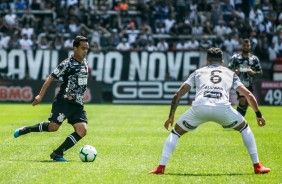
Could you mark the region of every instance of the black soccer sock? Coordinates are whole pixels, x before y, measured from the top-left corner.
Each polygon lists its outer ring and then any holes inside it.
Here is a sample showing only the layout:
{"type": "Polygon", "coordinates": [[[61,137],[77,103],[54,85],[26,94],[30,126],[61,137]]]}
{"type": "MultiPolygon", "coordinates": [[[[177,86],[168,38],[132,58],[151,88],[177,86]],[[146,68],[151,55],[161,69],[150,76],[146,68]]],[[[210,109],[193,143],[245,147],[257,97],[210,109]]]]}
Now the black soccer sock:
{"type": "Polygon", "coordinates": [[[41,122],[41,123],[31,126],[27,127],[28,130],[29,128],[29,132],[41,132],[46,131],[44,132],[48,131],[49,122],[41,122]]]}
{"type": "Polygon", "coordinates": [[[237,106],[237,111],[244,117],[247,111],[247,108],[244,107],[240,105],[237,106]]]}
{"type": "Polygon", "coordinates": [[[66,138],[66,139],[54,152],[59,155],[63,155],[63,152],[74,146],[82,137],[75,132],[73,133],[66,138]]]}

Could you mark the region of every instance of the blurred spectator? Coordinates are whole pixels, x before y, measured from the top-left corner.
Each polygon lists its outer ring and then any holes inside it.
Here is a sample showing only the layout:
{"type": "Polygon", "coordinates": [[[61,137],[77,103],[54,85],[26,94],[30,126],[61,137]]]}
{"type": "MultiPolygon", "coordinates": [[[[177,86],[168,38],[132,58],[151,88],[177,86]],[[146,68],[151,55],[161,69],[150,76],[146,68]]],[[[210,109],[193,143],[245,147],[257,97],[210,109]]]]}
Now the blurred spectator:
{"type": "Polygon", "coordinates": [[[208,2],[208,0],[202,0],[200,1],[199,2],[197,7],[198,9],[198,11],[205,12],[211,12],[212,8],[211,3],[208,2]]]}
{"type": "Polygon", "coordinates": [[[151,26],[146,22],[148,21],[144,21],[144,23],[143,21],[140,27],[140,31],[144,32],[148,34],[152,34],[152,30],[151,26]]]}
{"type": "Polygon", "coordinates": [[[40,10],[41,9],[40,5],[39,0],[32,0],[30,6],[29,6],[31,10],[40,10]]]}
{"type": "Polygon", "coordinates": [[[219,36],[215,36],[217,37],[213,40],[213,47],[221,48],[223,51],[224,44],[223,46],[223,41],[224,43],[223,37],[219,36]]]}
{"type": "Polygon", "coordinates": [[[89,44],[92,45],[93,45],[95,41],[96,42],[100,45],[101,45],[101,38],[104,37],[109,37],[111,34],[107,29],[103,27],[99,24],[94,24],[92,29],[92,27],[88,27],[84,24],[80,24],[80,29],[83,29],[92,36],[91,37],[89,44]]]}
{"type": "Polygon", "coordinates": [[[234,11],[235,10],[234,5],[231,4],[230,0],[225,0],[223,3],[222,7],[223,17],[224,21],[227,22],[232,21],[233,19],[232,14],[234,11]]]}
{"type": "Polygon", "coordinates": [[[60,50],[63,49],[64,45],[64,39],[62,35],[58,34],[57,34],[52,44],[54,49],[56,50],[60,50]]]}
{"type": "Polygon", "coordinates": [[[226,36],[226,38],[223,43],[224,49],[224,50],[228,55],[229,59],[234,53],[234,51],[237,46],[238,48],[239,42],[235,37],[234,39],[231,35],[227,35],[229,36],[226,36]]]}
{"type": "Polygon", "coordinates": [[[108,39],[109,39],[109,49],[115,49],[119,43],[121,39],[120,35],[118,34],[118,30],[114,28],[113,30],[112,28],[111,34],[108,39]]]}
{"type": "Polygon", "coordinates": [[[96,42],[94,42],[90,49],[91,51],[96,52],[101,50],[101,46],[96,42]]]}
{"type": "Polygon", "coordinates": [[[165,19],[164,20],[165,29],[166,33],[170,33],[170,31],[173,26],[176,22],[176,20],[175,20],[173,15],[171,15],[173,14],[169,15],[169,17],[165,19]]]}
{"type": "Polygon", "coordinates": [[[100,20],[101,26],[105,27],[105,25],[109,23],[110,19],[110,15],[107,13],[110,9],[110,4],[109,0],[100,0],[102,1],[98,1],[98,7],[101,12],[101,18],[100,20]]]}
{"type": "Polygon", "coordinates": [[[182,23],[181,21],[177,26],[177,33],[179,33],[181,35],[191,35],[192,31],[191,25],[187,22],[182,23]]]}
{"type": "Polygon", "coordinates": [[[5,15],[3,21],[4,19],[4,26],[8,29],[8,33],[10,31],[16,30],[15,29],[19,30],[20,28],[18,26],[18,19],[15,13],[14,13],[11,9],[7,11],[9,12],[5,15]]]}
{"type": "Polygon", "coordinates": [[[81,0],[80,2],[86,11],[87,10],[93,11],[95,7],[95,0],[81,0]]]}
{"type": "Polygon", "coordinates": [[[167,42],[163,39],[161,39],[157,44],[157,50],[160,51],[167,51],[169,48],[169,46],[167,42]]]}
{"type": "Polygon", "coordinates": [[[30,26],[27,22],[23,28],[22,28],[21,32],[21,36],[26,35],[28,35],[26,36],[30,39],[34,33],[34,29],[31,27],[30,26]]]}
{"type": "Polygon", "coordinates": [[[208,36],[209,35],[204,35],[202,41],[201,39],[200,45],[199,45],[201,50],[205,50],[212,46],[212,43],[208,36]]]}
{"type": "Polygon", "coordinates": [[[37,48],[40,49],[44,50],[49,49],[50,49],[51,44],[52,43],[48,41],[46,37],[41,37],[41,38],[38,44],[37,48]]]}
{"type": "Polygon", "coordinates": [[[187,43],[187,49],[192,50],[197,50],[199,48],[199,44],[198,39],[197,41],[194,35],[193,37],[192,35],[191,40],[190,39],[187,43]]]}
{"type": "Polygon", "coordinates": [[[157,47],[155,46],[153,41],[149,41],[145,49],[146,49],[146,51],[152,52],[157,51],[157,47]]]}
{"type": "Polygon", "coordinates": [[[279,53],[278,47],[274,47],[276,46],[275,43],[271,43],[271,44],[268,48],[269,59],[268,57],[269,61],[273,62],[277,57],[278,57],[279,53]]]}
{"type": "Polygon", "coordinates": [[[20,35],[20,31],[15,31],[13,35],[11,37],[11,41],[10,39],[9,46],[8,45],[9,49],[18,49],[20,48],[20,44],[19,41],[21,37],[20,35]]]}
{"type": "Polygon", "coordinates": [[[27,8],[27,4],[25,0],[16,0],[16,1],[14,5],[15,10],[25,10],[27,8]]]}
{"type": "Polygon", "coordinates": [[[69,8],[70,6],[74,6],[78,5],[78,0],[66,0],[66,7],[69,8]]]}
{"type": "Polygon", "coordinates": [[[198,36],[203,34],[203,27],[199,24],[195,24],[197,25],[192,26],[192,35],[198,36]]]}
{"type": "Polygon", "coordinates": [[[120,51],[127,51],[131,49],[130,45],[127,41],[127,38],[122,38],[122,42],[121,42],[117,45],[116,49],[120,51]]]}
{"type": "Polygon", "coordinates": [[[69,22],[68,29],[69,30],[71,35],[78,35],[79,31],[80,33],[80,28],[81,28],[79,23],[76,18],[71,18],[69,22]]]}
{"type": "Polygon", "coordinates": [[[155,6],[155,25],[159,23],[160,22],[164,22],[164,20],[168,18],[170,13],[171,13],[171,10],[167,3],[164,1],[158,1],[155,6]]]}
{"type": "Polygon", "coordinates": [[[203,34],[212,35],[213,33],[211,25],[209,21],[206,21],[204,24],[203,30],[203,34]]]}
{"type": "Polygon", "coordinates": [[[6,10],[10,9],[10,5],[9,0],[1,0],[0,3],[0,11],[6,10]]]}
{"type": "Polygon", "coordinates": [[[127,0],[121,0],[118,4],[118,9],[121,15],[121,16],[125,16],[125,18],[128,14],[129,5],[127,0]]]}
{"type": "Polygon", "coordinates": [[[137,37],[138,37],[138,36],[140,32],[140,31],[136,29],[136,26],[134,22],[133,21],[129,22],[129,23],[125,29],[125,32],[128,39],[129,44],[131,44],[135,42],[137,37]]]}
{"type": "Polygon", "coordinates": [[[278,21],[277,22],[278,18],[277,20],[278,13],[273,9],[273,5],[271,4],[269,4],[268,12],[265,14],[265,17],[269,18],[267,19],[271,21],[274,26],[278,21]]]}
{"type": "Polygon", "coordinates": [[[249,16],[250,21],[254,21],[256,26],[260,25],[259,24],[263,22],[264,18],[263,12],[261,10],[258,5],[255,5],[251,10],[249,16]]]}
{"type": "Polygon", "coordinates": [[[3,32],[0,38],[0,49],[8,49],[10,40],[11,40],[11,36],[7,35],[7,33],[5,32],[3,32]]]}
{"type": "Polygon", "coordinates": [[[188,45],[186,43],[184,39],[179,40],[176,44],[175,49],[178,50],[187,50],[188,49],[188,45]]]}
{"type": "Polygon", "coordinates": [[[213,30],[214,34],[217,36],[223,36],[227,34],[227,28],[224,24],[224,21],[222,20],[220,20],[218,25],[215,26],[213,30]]]}
{"type": "Polygon", "coordinates": [[[232,12],[232,17],[233,15],[234,21],[235,21],[239,19],[244,20],[246,16],[245,17],[245,13],[241,10],[241,7],[236,7],[236,10],[232,12]]]}
{"type": "Polygon", "coordinates": [[[73,46],[73,41],[69,36],[66,40],[65,38],[64,44],[64,48],[63,46],[64,50],[72,50],[73,46]]]}
{"type": "Polygon", "coordinates": [[[190,10],[189,5],[187,0],[176,0],[174,1],[175,11],[177,15],[176,17],[177,19],[178,20],[183,18],[186,12],[188,12],[189,8],[190,10]]]}
{"type": "Polygon", "coordinates": [[[163,22],[159,22],[156,24],[156,28],[155,32],[158,34],[165,34],[166,32],[166,30],[163,22]]]}
{"type": "Polygon", "coordinates": [[[55,29],[57,33],[66,33],[67,31],[67,27],[69,27],[65,25],[67,25],[67,20],[59,18],[55,20],[55,29]]]}
{"type": "Polygon", "coordinates": [[[22,24],[20,25],[24,25],[28,24],[34,28],[37,29],[37,24],[38,26],[37,22],[40,20],[38,19],[33,15],[35,14],[32,14],[30,9],[26,9],[24,12],[23,16],[17,20],[22,24]]]}
{"type": "Polygon", "coordinates": [[[277,46],[280,58],[282,55],[282,40],[280,37],[278,40],[277,46]]]}
{"type": "Polygon", "coordinates": [[[28,37],[25,33],[19,41],[19,43],[20,49],[25,50],[29,50],[33,49],[33,45],[34,45],[33,41],[29,38],[28,37]]]}

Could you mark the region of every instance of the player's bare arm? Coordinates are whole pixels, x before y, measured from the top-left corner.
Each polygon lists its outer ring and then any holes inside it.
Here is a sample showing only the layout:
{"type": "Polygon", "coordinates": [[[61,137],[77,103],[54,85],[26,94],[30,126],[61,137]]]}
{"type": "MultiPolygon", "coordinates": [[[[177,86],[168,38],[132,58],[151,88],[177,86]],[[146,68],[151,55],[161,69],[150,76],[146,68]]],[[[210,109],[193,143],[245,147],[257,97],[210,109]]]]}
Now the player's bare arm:
{"type": "Polygon", "coordinates": [[[165,123],[164,126],[168,131],[169,129],[169,125],[173,126],[174,118],[175,113],[178,106],[180,100],[182,96],[183,96],[191,89],[190,85],[186,84],[188,83],[183,83],[176,93],[175,94],[171,102],[171,106],[170,110],[169,117],[165,123]]]}
{"type": "Polygon", "coordinates": [[[50,75],[51,76],[48,76],[43,85],[41,89],[39,94],[35,97],[33,102],[32,105],[34,106],[39,104],[42,100],[47,90],[50,85],[55,79],[55,78],[50,75]]]}
{"type": "Polygon", "coordinates": [[[247,73],[252,76],[258,75],[262,75],[263,73],[263,71],[262,70],[256,71],[252,70],[252,68],[248,68],[248,69],[247,73]]]}
{"type": "Polygon", "coordinates": [[[244,96],[247,100],[250,106],[254,111],[256,114],[257,118],[257,122],[259,126],[264,126],[266,124],[265,120],[262,116],[259,110],[258,104],[254,96],[246,87],[242,85],[243,86],[239,86],[236,90],[237,91],[244,96]]]}

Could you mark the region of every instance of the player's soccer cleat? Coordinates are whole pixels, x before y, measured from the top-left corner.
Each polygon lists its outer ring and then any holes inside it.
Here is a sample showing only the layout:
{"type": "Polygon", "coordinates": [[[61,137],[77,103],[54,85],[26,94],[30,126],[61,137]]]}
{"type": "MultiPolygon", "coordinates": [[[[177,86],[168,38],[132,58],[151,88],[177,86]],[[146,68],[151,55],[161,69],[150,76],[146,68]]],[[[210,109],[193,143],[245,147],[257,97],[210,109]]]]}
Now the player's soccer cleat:
{"type": "Polygon", "coordinates": [[[59,155],[54,152],[53,151],[50,155],[50,158],[54,160],[54,161],[61,162],[67,162],[67,160],[62,157],[64,156],[59,155]]]}
{"type": "Polygon", "coordinates": [[[165,169],[165,165],[159,165],[158,167],[149,172],[149,174],[164,174],[165,169]]]}
{"type": "Polygon", "coordinates": [[[26,133],[22,133],[26,130],[26,127],[22,127],[17,129],[14,131],[14,138],[17,138],[22,135],[26,133]]]}
{"type": "Polygon", "coordinates": [[[270,172],[270,168],[267,168],[262,165],[263,164],[258,163],[256,164],[254,164],[254,170],[255,174],[264,174],[270,172]]]}

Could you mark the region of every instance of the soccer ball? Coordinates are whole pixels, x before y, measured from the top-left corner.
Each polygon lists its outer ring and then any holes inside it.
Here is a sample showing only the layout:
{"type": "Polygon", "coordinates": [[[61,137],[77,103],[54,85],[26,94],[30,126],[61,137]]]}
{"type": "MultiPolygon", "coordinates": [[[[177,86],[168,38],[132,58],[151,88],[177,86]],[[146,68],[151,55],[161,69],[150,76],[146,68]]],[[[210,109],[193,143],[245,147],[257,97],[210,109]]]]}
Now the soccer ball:
{"type": "Polygon", "coordinates": [[[93,146],[89,145],[86,145],[82,147],[79,152],[79,156],[81,160],[81,161],[86,162],[93,162],[95,159],[97,155],[97,151],[96,150],[93,146]]]}

